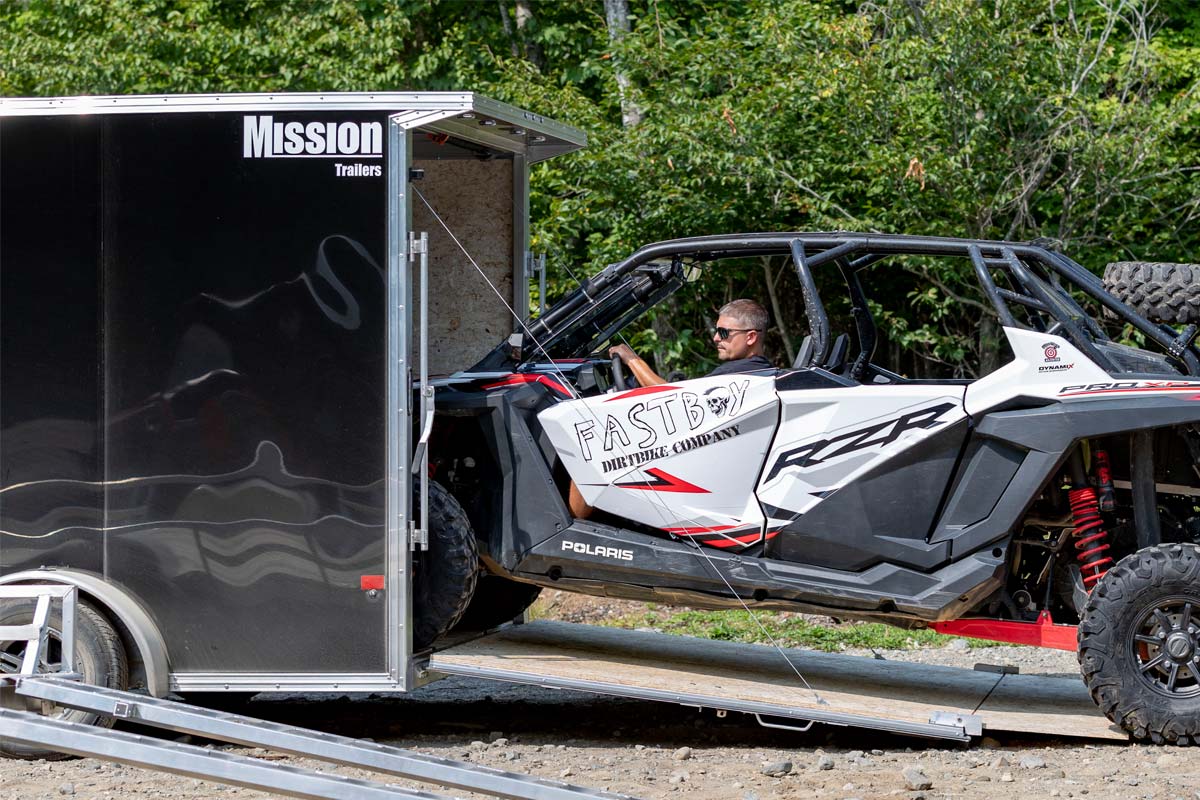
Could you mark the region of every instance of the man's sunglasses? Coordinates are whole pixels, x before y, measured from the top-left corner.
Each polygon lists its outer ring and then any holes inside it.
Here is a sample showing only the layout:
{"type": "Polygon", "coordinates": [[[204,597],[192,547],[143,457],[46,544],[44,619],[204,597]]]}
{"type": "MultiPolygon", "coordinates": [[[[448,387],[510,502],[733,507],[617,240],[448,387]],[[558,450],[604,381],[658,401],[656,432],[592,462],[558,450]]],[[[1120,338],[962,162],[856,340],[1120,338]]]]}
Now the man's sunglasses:
{"type": "Polygon", "coordinates": [[[722,327],[716,327],[714,330],[718,338],[722,341],[727,341],[733,333],[743,332],[747,332],[758,329],[733,329],[722,327]]]}

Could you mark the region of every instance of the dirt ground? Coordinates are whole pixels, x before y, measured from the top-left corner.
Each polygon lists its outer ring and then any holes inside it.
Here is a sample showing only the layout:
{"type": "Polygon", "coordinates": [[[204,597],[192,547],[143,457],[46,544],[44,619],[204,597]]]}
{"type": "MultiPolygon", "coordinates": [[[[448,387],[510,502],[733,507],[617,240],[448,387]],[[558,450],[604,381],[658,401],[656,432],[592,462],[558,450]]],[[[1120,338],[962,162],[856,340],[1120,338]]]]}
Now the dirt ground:
{"type": "MultiPolygon", "coordinates": [[[[391,744],[447,758],[556,779],[648,799],[686,797],[698,800],[783,800],[787,798],[981,798],[1070,797],[1109,798],[1200,798],[1200,761],[1192,750],[1117,743],[1009,737],[984,739],[968,748],[868,731],[816,726],[806,734],[762,728],[751,718],[732,714],[724,718],[682,707],[521,686],[451,678],[402,697],[343,695],[332,698],[293,695],[215,696],[200,699],[238,713],[391,744]]],[[[0,760],[0,800],[76,797],[81,798],[171,797],[181,800],[269,797],[256,791],[96,761],[26,762],[0,760]]],[[[1074,654],[1007,647],[977,651],[962,642],[937,650],[884,652],[884,657],[970,666],[980,660],[1018,665],[1023,673],[1075,675],[1074,654]]],[[[587,601],[559,594],[541,605],[542,616],[584,622],[639,606],[613,601],[587,601]]],[[[227,752],[269,757],[279,763],[316,767],[315,763],[232,747],[227,752]]],[[[343,767],[336,773],[370,779],[370,773],[343,767]]],[[[474,796],[423,786],[434,793],[464,797],[474,796]]]]}

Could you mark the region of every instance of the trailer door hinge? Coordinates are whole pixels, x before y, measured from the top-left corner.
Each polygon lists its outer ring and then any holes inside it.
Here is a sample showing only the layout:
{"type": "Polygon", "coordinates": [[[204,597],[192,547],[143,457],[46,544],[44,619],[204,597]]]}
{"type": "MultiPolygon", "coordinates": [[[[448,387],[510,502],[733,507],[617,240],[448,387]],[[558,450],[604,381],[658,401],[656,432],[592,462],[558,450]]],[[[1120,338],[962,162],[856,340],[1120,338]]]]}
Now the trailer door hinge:
{"type": "Polygon", "coordinates": [[[409,522],[409,531],[410,549],[413,551],[424,551],[428,550],[428,531],[417,526],[415,522],[409,522]]]}
{"type": "Polygon", "coordinates": [[[414,261],[416,256],[426,253],[428,245],[427,235],[423,233],[419,236],[414,233],[409,233],[409,260],[414,261]]]}

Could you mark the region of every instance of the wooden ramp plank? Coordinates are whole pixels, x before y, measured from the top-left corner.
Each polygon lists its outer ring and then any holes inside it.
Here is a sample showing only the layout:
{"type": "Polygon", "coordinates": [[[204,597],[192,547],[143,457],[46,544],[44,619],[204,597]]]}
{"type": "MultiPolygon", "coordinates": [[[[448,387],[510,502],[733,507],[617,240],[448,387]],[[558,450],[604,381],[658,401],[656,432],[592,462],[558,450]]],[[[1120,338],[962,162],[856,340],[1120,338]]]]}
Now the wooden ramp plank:
{"type": "Polygon", "coordinates": [[[712,707],[721,708],[721,699],[876,718],[914,724],[928,724],[934,711],[982,715],[986,729],[1100,738],[1125,738],[1098,711],[1079,680],[998,674],[957,668],[790,649],[787,656],[820,697],[807,689],[774,647],[548,621],[539,621],[510,628],[434,654],[431,669],[464,667],[476,673],[491,671],[533,684],[546,680],[594,683],[713,698],[712,707]]]}

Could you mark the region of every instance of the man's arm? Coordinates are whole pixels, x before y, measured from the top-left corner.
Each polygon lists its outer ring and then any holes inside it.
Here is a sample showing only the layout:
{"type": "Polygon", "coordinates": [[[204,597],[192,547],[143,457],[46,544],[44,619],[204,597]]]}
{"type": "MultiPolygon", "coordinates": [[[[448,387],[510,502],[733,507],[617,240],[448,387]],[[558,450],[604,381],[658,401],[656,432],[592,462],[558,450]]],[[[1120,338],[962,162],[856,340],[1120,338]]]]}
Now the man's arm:
{"type": "Polygon", "coordinates": [[[635,353],[627,344],[619,344],[610,348],[609,353],[610,357],[618,355],[642,387],[666,384],[665,380],[656,374],[642,358],[635,353]]]}

